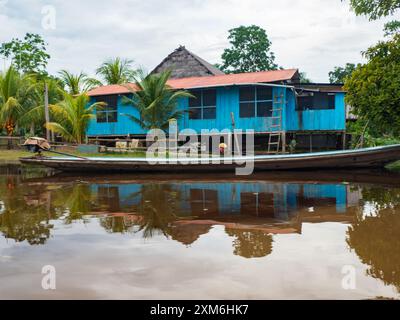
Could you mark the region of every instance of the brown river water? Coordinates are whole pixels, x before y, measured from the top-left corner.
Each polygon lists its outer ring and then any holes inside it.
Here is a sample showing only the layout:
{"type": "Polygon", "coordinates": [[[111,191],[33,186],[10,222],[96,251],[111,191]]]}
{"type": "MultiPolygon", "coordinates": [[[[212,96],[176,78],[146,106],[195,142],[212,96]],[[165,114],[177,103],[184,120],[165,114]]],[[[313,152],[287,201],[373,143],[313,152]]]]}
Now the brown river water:
{"type": "Polygon", "coordinates": [[[251,177],[235,177],[227,175],[147,175],[73,176],[11,167],[0,169],[0,299],[305,299],[355,299],[400,298],[400,174],[386,172],[287,172],[257,174],[251,177]],[[43,266],[54,266],[54,291],[43,288],[43,266]]]}

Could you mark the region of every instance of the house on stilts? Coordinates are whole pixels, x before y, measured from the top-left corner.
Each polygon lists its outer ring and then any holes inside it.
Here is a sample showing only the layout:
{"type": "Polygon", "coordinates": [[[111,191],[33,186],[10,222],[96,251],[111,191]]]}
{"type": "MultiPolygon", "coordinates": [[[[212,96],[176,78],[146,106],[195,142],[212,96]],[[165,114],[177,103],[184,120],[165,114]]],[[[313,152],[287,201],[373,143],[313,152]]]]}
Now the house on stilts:
{"type": "MultiPolygon", "coordinates": [[[[178,122],[179,129],[194,129],[199,135],[202,129],[216,129],[221,130],[232,128],[233,122],[236,129],[254,130],[256,146],[271,151],[284,150],[292,141],[296,141],[296,148],[309,150],[338,149],[344,148],[346,141],[346,116],[345,93],[340,85],[310,83],[312,84],[300,84],[300,75],[297,69],[280,70],[237,74],[225,74],[214,66],[181,46],[168,56],[154,69],[153,74],[171,69],[172,75],[168,83],[174,89],[184,89],[192,93],[195,98],[186,98],[179,101],[178,108],[187,111],[178,122]]],[[[147,132],[123,114],[132,114],[137,116],[137,110],[131,106],[122,105],[122,96],[130,94],[126,86],[110,85],[93,89],[88,93],[92,100],[106,102],[108,107],[96,110],[96,117],[91,121],[88,131],[89,139],[144,138],[147,132]]]]}

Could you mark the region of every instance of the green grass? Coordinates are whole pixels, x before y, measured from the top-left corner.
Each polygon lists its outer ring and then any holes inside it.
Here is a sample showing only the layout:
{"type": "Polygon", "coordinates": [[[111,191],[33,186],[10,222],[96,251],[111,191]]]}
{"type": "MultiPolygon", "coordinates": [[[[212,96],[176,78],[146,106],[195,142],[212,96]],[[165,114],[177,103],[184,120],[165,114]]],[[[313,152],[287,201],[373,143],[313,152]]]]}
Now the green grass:
{"type": "Polygon", "coordinates": [[[18,150],[0,150],[0,161],[3,162],[8,162],[19,161],[17,160],[21,157],[26,157],[31,155],[33,154],[26,151],[18,150]]]}
{"type": "MultiPolygon", "coordinates": [[[[139,152],[119,153],[99,153],[95,154],[91,153],[68,152],[64,152],[67,154],[83,157],[97,157],[95,158],[101,157],[110,158],[108,157],[129,158],[143,158],[147,155],[143,152],[139,152]]],[[[45,153],[49,156],[63,156],[52,153],[45,153]]]]}
{"type": "MultiPolygon", "coordinates": [[[[74,151],[76,152],[65,152],[65,153],[77,156],[86,157],[111,157],[132,158],[141,157],[141,158],[145,157],[145,152],[123,153],[109,153],[93,154],[81,153],[74,151]]],[[[9,162],[17,162],[20,157],[26,157],[33,156],[34,154],[26,151],[20,150],[4,150],[0,149],[0,162],[6,163],[9,162]]],[[[58,155],[54,153],[50,153],[45,152],[44,154],[48,156],[61,156],[63,155],[58,155]]]]}

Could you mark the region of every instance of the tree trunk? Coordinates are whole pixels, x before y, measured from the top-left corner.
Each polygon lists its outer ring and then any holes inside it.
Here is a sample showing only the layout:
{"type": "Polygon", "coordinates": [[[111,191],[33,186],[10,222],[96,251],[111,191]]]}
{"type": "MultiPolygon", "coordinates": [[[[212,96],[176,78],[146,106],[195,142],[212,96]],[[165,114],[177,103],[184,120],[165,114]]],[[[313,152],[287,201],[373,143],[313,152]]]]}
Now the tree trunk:
{"type": "Polygon", "coordinates": [[[7,147],[8,150],[12,150],[13,149],[13,145],[11,136],[8,136],[7,147]]]}

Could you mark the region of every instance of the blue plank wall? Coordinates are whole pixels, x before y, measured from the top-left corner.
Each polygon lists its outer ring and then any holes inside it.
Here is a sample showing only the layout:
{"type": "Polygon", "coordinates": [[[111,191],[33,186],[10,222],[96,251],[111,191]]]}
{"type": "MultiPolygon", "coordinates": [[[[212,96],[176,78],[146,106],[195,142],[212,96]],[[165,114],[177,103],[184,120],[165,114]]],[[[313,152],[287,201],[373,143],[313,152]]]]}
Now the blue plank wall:
{"type": "Polygon", "coordinates": [[[335,93],[335,109],[329,110],[317,110],[295,111],[294,94],[289,94],[287,98],[288,100],[286,111],[287,118],[286,123],[286,131],[306,131],[310,130],[317,131],[344,131],[346,127],[345,94],[343,93],[335,93]]]}
{"type": "MultiPolygon", "coordinates": [[[[335,97],[335,104],[336,106],[334,110],[316,110],[296,111],[294,93],[289,89],[277,87],[273,89],[273,93],[275,100],[274,105],[274,109],[283,108],[282,121],[284,130],[289,131],[307,131],[311,130],[316,131],[320,130],[327,131],[345,131],[345,112],[344,93],[337,93],[335,97]]],[[[252,129],[256,132],[269,132],[277,129],[271,128],[272,118],[239,118],[239,88],[236,86],[217,88],[217,115],[215,120],[190,120],[187,113],[178,121],[179,130],[186,129],[192,129],[199,133],[204,129],[216,129],[220,130],[232,128],[231,113],[233,111],[236,127],[238,129],[252,129]]],[[[146,132],[128,118],[128,117],[121,115],[125,113],[137,115],[137,111],[132,106],[124,106],[121,102],[121,97],[118,98],[118,121],[115,123],[97,123],[96,119],[91,120],[88,131],[88,135],[92,136],[109,135],[144,135],[146,132]]],[[[178,108],[188,110],[188,98],[180,100],[178,108]]]]}
{"type": "MultiPolygon", "coordinates": [[[[122,104],[122,96],[118,96],[118,109],[117,122],[111,123],[98,123],[96,119],[97,118],[91,119],[88,130],[87,134],[90,136],[96,136],[119,135],[124,135],[133,134],[131,135],[140,134],[145,135],[147,132],[138,125],[122,114],[130,114],[138,116],[138,111],[133,107],[122,104]]],[[[91,102],[95,102],[92,97],[91,102]]]]}

